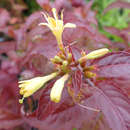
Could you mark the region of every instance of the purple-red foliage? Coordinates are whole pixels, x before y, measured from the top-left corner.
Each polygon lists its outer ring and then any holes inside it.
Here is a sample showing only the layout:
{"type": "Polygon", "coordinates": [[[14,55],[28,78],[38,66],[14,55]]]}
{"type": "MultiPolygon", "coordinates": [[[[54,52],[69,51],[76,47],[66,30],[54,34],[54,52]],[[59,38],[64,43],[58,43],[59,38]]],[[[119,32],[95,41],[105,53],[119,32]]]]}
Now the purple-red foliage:
{"type": "MultiPolygon", "coordinates": [[[[49,59],[55,56],[59,50],[57,46],[55,38],[52,34],[49,29],[38,26],[38,23],[44,21],[40,12],[36,12],[29,16],[24,23],[19,23],[11,24],[11,18],[9,12],[4,9],[0,9],[0,100],[0,129],[2,130],[6,129],[11,130],[17,129],[28,130],[34,127],[40,130],[71,130],[75,128],[82,130],[130,130],[130,50],[126,51],[128,43],[130,39],[129,35],[127,35],[129,30],[125,29],[120,31],[112,27],[106,29],[124,39],[124,44],[127,44],[122,52],[113,52],[101,58],[87,62],[88,66],[94,65],[96,68],[95,72],[98,76],[93,79],[86,79],[82,76],[82,72],[78,67],[73,73],[71,86],[67,83],[64,89],[61,102],[57,104],[50,101],[50,90],[55,81],[52,81],[46,85],[46,88],[37,92],[34,96],[27,99],[25,101],[22,105],[18,103],[19,98],[21,98],[19,94],[18,82],[19,78],[24,79],[28,79],[36,76],[49,74],[49,73],[53,72],[54,68],[49,59]],[[82,101],[82,105],[78,103],[76,99],[79,92],[83,93],[82,101]],[[86,109],[85,106],[100,110],[100,112],[96,112],[86,109]],[[68,94],[68,87],[71,87],[72,91],[74,91],[75,95],[68,94]],[[17,27],[14,25],[17,24],[17,27]]],[[[97,21],[95,17],[96,13],[91,10],[92,1],[87,4],[82,0],[55,0],[55,2],[51,3],[47,0],[36,0],[44,10],[49,12],[52,7],[57,8],[60,12],[63,7],[64,9],[64,23],[70,22],[75,23],[78,27],[74,30],[64,30],[63,37],[64,45],[72,44],[71,49],[72,49],[72,53],[75,59],[79,58],[79,53],[83,48],[87,53],[90,51],[99,48],[105,47],[106,43],[110,48],[113,46],[110,40],[98,32],[97,21]]],[[[127,7],[126,3],[122,2],[120,7],[127,7]]],[[[114,3],[112,8],[117,6],[120,3],[114,3]]]]}
{"type": "MultiPolygon", "coordinates": [[[[122,48],[126,48],[126,47],[129,47],[129,43],[130,43],[130,35],[129,35],[129,32],[130,32],[130,27],[127,27],[127,28],[121,29],[121,30],[114,27],[104,27],[104,28],[108,32],[119,37],[122,38],[123,41],[123,43],[122,43],[122,48]],[[123,45],[124,44],[124,45],[123,45]]],[[[120,50],[120,46],[119,45],[117,45],[120,50]]],[[[116,44],[116,43],[115,44],[116,44]]],[[[118,43],[117,43],[118,44],[118,43]]],[[[115,45],[116,46],[116,45],[115,45]]]]}

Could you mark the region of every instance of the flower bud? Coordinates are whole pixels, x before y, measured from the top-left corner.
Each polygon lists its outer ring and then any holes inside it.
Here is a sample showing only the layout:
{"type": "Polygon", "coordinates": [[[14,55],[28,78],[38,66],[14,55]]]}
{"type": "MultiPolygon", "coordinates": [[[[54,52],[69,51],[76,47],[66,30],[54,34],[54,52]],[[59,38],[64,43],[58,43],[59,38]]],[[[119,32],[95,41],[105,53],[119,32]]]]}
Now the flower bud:
{"type": "Polygon", "coordinates": [[[68,66],[67,68],[68,64],[68,61],[64,60],[62,64],[62,68],[61,68],[64,73],[65,71],[65,74],[68,70],[68,66]]]}
{"type": "Polygon", "coordinates": [[[58,62],[62,62],[63,61],[59,56],[55,56],[54,59],[54,60],[58,62]]]}
{"type": "Polygon", "coordinates": [[[103,56],[109,52],[109,49],[105,48],[101,48],[103,49],[99,49],[91,52],[85,56],[80,58],[79,61],[81,63],[87,60],[88,59],[94,59],[99,58],[103,56]]]}
{"type": "Polygon", "coordinates": [[[87,78],[92,78],[96,77],[96,73],[90,72],[91,71],[86,71],[85,73],[84,71],[84,76],[87,78]]]}
{"type": "Polygon", "coordinates": [[[72,61],[72,54],[70,53],[68,53],[68,62],[71,63],[72,61]]]}
{"type": "Polygon", "coordinates": [[[109,52],[109,49],[105,48],[101,48],[103,49],[100,49],[93,51],[86,55],[86,58],[89,59],[95,59],[103,56],[109,52]]]}

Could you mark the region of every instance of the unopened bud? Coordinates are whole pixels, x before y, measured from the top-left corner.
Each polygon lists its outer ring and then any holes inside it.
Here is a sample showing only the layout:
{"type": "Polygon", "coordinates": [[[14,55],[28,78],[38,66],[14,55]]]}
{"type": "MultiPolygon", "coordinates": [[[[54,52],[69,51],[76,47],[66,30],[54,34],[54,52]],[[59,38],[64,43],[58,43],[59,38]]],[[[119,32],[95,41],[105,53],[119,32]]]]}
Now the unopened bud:
{"type": "Polygon", "coordinates": [[[84,76],[87,78],[92,78],[96,76],[96,74],[92,72],[88,71],[86,71],[85,73],[84,71],[84,76]]]}
{"type": "Polygon", "coordinates": [[[55,56],[54,59],[56,62],[62,62],[63,61],[59,56],[55,56]]]}
{"type": "Polygon", "coordinates": [[[66,61],[63,61],[63,66],[67,66],[68,65],[68,61],[64,60],[66,61]]]}
{"type": "Polygon", "coordinates": [[[91,71],[97,69],[96,66],[88,66],[84,68],[83,69],[84,73],[86,71],[91,71]]]}
{"type": "Polygon", "coordinates": [[[70,53],[68,53],[68,62],[71,63],[72,59],[72,54],[70,53]]]}
{"type": "Polygon", "coordinates": [[[87,59],[95,59],[103,56],[109,52],[109,49],[105,48],[101,49],[99,49],[91,52],[87,55],[86,56],[87,59]]]}
{"type": "Polygon", "coordinates": [[[61,52],[59,52],[58,55],[61,59],[65,60],[66,59],[65,55],[61,52]]]}
{"type": "Polygon", "coordinates": [[[94,59],[99,58],[103,56],[109,52],[109,49],[105,48],[101,49],[99,49],[91,52],[85,56],[79,59],[80,64],[81,63],[87,60],[88,59],[94,59]]]}
{"type": "Polygon", "coordinates": [[[68,66],[67,68],[68,64],[68,61],[64,60],[66,61],[63,61],[62,66],[62,71],[66,73],[67,71],[68,73],[68,66]]]}

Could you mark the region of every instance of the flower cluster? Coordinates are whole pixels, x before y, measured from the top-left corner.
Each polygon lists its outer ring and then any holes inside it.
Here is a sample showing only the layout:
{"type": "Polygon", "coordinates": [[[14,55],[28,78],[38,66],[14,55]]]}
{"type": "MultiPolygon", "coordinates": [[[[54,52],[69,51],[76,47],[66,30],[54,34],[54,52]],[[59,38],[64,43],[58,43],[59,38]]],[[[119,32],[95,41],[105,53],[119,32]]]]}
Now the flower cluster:
{"type": "Polygon", "coordinates": [[[55,63],[56,69],[57,71],[49,75],[41,77],[36,77],[32,79],[29,80],[19,81],[20,94],[23,95],[23,98],[18,101],[21,103],[22,103],[24,99],[30,96],[37,91],[42,87],[49,81],[54,78],[58,76],[61,76],[54,84],[51,90],[50,94],[50,98],[53,102],[57,103],[60,101],[61,97],[65,82],[71,77],[71,72],[73,71],[72,67],[78,67],[80,66],[83,70],[84,76],[88,78],[91,78],[95,76],[95,74],[90,71],[86,66],[86,61],[90,59],[94,59],[103,56],[109,52],[110,51],[106,48],[96,50],[86,55],[85,51],[84,53],[83,51],[84,55],[80,54],[82,55],[81,58],[76,61],[73,60],[72,52],[70,52],[68,48],[64,47],[63,43],[62,42],[62,35],[64,28],[68,27],[71,28],[75,28],[76,26],[76,25],[71,23],[63,24],[63,12],[62,10],[61,16],[61,20],[58,19],[58,16],[55,8],[52,9],[52,10],[54,17],[54,18],[51,17],[47,14],[43,13],[44,16],[47,22],[48,23],[41,23],[38,25],[44,25],[50,28],[50,29],[56,38],[60,50],[57,55],[52,58],[51,61],[54,65],[55,63]]]}

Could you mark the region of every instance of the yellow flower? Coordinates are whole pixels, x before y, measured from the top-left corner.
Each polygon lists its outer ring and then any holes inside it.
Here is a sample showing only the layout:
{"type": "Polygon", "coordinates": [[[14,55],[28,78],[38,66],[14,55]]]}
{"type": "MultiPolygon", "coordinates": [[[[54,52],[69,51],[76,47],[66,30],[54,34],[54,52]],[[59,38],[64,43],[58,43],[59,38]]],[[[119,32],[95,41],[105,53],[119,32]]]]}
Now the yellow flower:
{"type": "Polygon", "coordinates": [[[56,102],[54,103],[58,103],[60,101],[62,93],[64,86],[65,81],[68,79],[69,75],[70,74],[65,74],[65,75],[55,82],[55,83],[51,90],[50,97],[51,101],[56,102]]]}
{"type": "Polygon", "coordinates": [[[47,76],[33,78],[29,80],[27,80],[19,81],[20,94],[23,95],[23,98],[18,101],[21,103],[22,103],[24,99],[25,98],[30,96],[43,86],[44,84],[58,75],[58,73],[56,72],[54,73],[53,73],[47,76]]]}
{"type": "Polygon", "coordinates": [[[38,25],[44,25],[50,28],[50,29],[56,38],[56,39],[58,43],[58,44],[62,44],[62,35],[64,28],[74,28],[77,26],[75,24],[69,23],[68,23],[64,25],[63,22],[63,10],[61,14],[61,19],[58,19],[57,13],[55,8],[52,9],[52,10],[54,18],[49,16],[48,14],[42,13],[44,16],[47,22],[48,23],[41,23],[38,25]]]}

